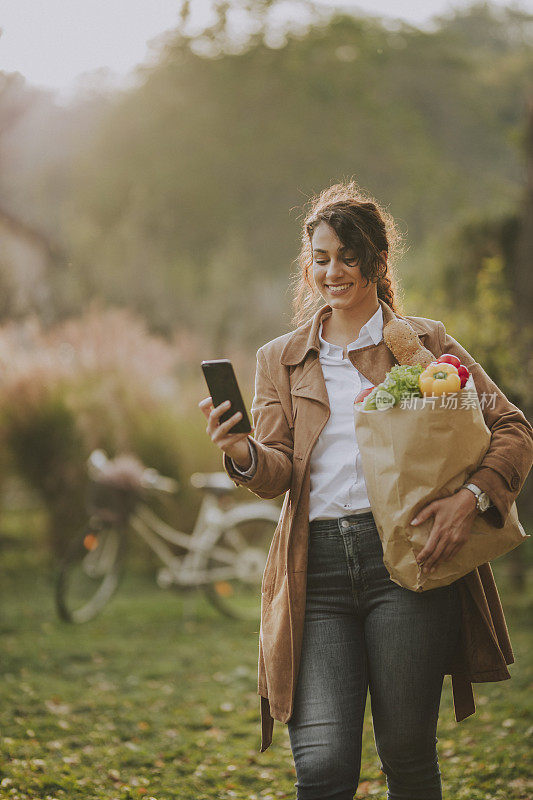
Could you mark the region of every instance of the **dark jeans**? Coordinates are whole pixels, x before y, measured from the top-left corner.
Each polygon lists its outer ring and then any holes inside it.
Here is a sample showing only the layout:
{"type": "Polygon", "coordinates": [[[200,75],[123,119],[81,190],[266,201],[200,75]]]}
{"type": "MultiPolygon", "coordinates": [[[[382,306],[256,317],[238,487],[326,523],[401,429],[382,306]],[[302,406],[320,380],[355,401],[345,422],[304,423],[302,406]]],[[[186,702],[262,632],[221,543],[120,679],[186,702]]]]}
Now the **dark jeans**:
{"type": "Polygon", "coordinates": [[[436,748],[436,731],[443,679],[458,639],[460,628],[460,600],[456,584],[418,594],[393,583],[383,563],[382,547],[371,511],[334,520],[317,520],[310,523],[305,624],[294,708],[288,729],[296,770],[297,800],[352,800],[359,783],[362,731],[367,689],[370,693],[375,743],[387,780],[389,800],[442,800],[440,773],[436,748]]]}

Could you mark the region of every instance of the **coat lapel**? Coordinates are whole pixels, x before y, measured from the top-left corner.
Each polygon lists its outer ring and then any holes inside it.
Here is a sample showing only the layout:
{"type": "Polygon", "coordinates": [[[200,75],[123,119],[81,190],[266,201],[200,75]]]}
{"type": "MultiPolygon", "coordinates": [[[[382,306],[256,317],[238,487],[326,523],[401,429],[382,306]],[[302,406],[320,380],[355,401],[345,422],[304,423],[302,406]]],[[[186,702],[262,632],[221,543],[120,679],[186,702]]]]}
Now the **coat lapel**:
{"type": "Polygon", "coordinates": [[[302,366],[296,368],[291,385],[291,395],[294,397],[301,397],[313,400],[325,406],[329,409],[329,401],[323,373],[317,352],[311,352],[302,366]]]}
{"type": "Polygon", "coordinates": [[[373,345],[355,350],[349,352],[349,357],[351,362],[357,370],[375,386],[383,381],[387,372],[391,369],[391,367],[398,363],[394,356],[382,339],[377,345],[373,345]]]}

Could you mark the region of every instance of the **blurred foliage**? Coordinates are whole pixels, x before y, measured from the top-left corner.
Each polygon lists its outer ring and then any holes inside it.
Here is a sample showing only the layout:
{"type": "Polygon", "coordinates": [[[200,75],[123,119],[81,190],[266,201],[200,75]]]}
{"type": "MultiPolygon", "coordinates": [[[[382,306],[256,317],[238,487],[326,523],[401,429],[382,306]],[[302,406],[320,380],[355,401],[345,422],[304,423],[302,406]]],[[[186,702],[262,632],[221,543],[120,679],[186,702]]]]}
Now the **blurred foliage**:
{"type": "MultiPolygon", "coordinates": [[[[449,249],[442,258],[442,271],[433,292],[437,300],[436,315],[445,322],[448,330],[472,355],[514,404],[520,408],[529,420],[533,420],[533,400],[530,392],[533,382],[533,319],[531,315],[533,304],[533,280],[530,267],[532,255],[527,237],[533,203],[533,182],[519,214],[473,219],[455,231],[451,237],[449,249]]],[[[533,521],[533,475],[530,473],[517,499],[518,513],[528,530],[533,521]]],[[[523,582],[522,555],[520,548],[513,553],[517,586],[523,582]]],[[[533,170],[533,150],[529,155],[531,169],[533,170]]],[[[530,121],[533,130],[533,106],[530,121]]]]}
{"type": "Polygon", "coordinates": [[[5,140],[6,169],[0,188],[63,242],[70,264],[53,274],[55,314],[72,313],[94,294],[137,309],[159,330],[169,333],[179,321],[226,349],[238,342],[254,348],[289,326],[288,280],[299,247],[299,209],[311,193],[336,180],[352,176],[385,204],[408,232],[411,250],[401,268],[407,293],[415,298],[422,274],[428,282],[438,276],[445,238],[475,208],[482,214],[514,209],[520,192],[524,103],[530,87],[532,15],[480,2],[436,18],[430,30],[375,17],[327,11],[310,3],[298,4],[299,25],[287,22],[283,29],[273,23],[278,2],[216,2],[216,20],[210,28],[193,35],[187,32],[188,4],[181,3],[182,25],[163,37],[152,62],[138,69],[136,87],[122,92],[87,93],[63,111],[40,97],[40,116],[22,115],[5,140]],[[247,37],[231,35],[231,18],[236,12],[247,37]],[[38,125],[40,144],[24,124],[38,125]],[[24,165],[29,150],[32,170],[24,165]]]}
{"type": "Polygon", "coordinates": [[[112,456],[120,452],[134,452],[149,466],[177,479],[181,488],[173,519],[186,527],[191,526],[199,501],[187,484],[188,475],[196,469],[220,469],[220,455],[205,434],[205,420],[196,405],[200,395],[199,386],[189,399],[183,399],[180,375],[184,375],[183,386],[191,385],[188,362],[187,338],[178,336],[172,344],[148,332],[143,322],[131,312],[123,310],[104,310],[93,304],[80,319],[68,320],[45,331],[35,318],[23,328],[13,322],[0,328],[0,359],[2,363],[2,380],[0,384],[0,411],[3,464],[6,474],[15,470],[42,501],[49,514],[48,538],[52,554],[60,556],[69,537],[84,520],[84,503],[87,486],[86,459],[94,448],[102,447],[112,456]]]}
{"type": "Polygon", "coordinates": [[[48,540],[52,552],[59,556],[69,535],[82,523],[84,478],[84,450],[74,416],[59,393],[49,393],[44,386],[28,386],[25,392],[19,384],[17,397],[2,403],[1,414],[3,433],[3,444],[12,456],[14,467],[38,495],[49,512],[48,540]]]}
{"type": "Polygon", "coordinates": [[[528,399],[533,377],[533,360],[530,353],[528,361],[524,361],[523,356],[526,341],[531,342],[531,328],[525,320],[519,337],[515,330],[512,295],[501,255],[486,256],[482,258],[475,275],[471,291],[448,306],[443,312],[448,330],[453,331],[453,336],[464,345],[497,384],[504,387],[508,396],[515,404],[522,405],[528,399]]]}

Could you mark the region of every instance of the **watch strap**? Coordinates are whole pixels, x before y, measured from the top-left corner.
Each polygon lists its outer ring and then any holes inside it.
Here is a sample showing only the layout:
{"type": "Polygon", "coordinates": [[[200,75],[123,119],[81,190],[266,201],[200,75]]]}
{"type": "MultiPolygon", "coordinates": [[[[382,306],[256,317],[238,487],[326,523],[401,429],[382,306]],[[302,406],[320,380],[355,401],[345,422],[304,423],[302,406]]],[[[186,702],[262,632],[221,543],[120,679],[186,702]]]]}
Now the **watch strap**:
{"type": "Polygon", "coordinates": [[[488,499],[488,504],[487,508],[492,505],[490,498],[487,493],[475,484],[471,483],[465,483],[459,488],[466,488],[472,492],[476,497],[476,507],[481,510],[480,506],[485,497],[488,499]]]}

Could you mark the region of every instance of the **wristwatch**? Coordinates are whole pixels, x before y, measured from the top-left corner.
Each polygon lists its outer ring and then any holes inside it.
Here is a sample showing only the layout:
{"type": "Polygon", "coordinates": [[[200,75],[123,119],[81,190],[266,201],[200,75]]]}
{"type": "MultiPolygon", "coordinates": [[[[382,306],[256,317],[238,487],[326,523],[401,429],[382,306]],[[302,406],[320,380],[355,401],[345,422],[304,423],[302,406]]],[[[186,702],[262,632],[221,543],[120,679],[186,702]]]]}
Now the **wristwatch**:
{"type": "Polygon", "coordinates": [[[490,498],[487,493],[482,490],[476,485],[472,483],[465,483],[459,488],[466,488],[473,492],[476,497],[476,507],[479,512],[482,513],[488,509],[491,504],[490,498]]]}

